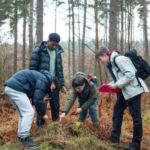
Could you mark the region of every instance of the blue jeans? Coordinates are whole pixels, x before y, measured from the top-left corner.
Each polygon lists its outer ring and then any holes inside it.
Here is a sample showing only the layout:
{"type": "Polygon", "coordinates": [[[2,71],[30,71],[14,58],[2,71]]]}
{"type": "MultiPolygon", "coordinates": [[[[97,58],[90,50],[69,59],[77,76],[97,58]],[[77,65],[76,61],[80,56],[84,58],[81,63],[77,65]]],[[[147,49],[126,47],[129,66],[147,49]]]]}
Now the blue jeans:
{"type": "Polygon", "coordinates": [[[92,105],[91,105],[89,109],[80,113],[79,117],[79,121],[83,121],[81,122],[85,121],[88,111],[89,111],[89,114],[93,123],[93,124],[98,123],[99,119],[98,121],[98,114],[96,108],[98,104],[98,100],[92,105]]]}

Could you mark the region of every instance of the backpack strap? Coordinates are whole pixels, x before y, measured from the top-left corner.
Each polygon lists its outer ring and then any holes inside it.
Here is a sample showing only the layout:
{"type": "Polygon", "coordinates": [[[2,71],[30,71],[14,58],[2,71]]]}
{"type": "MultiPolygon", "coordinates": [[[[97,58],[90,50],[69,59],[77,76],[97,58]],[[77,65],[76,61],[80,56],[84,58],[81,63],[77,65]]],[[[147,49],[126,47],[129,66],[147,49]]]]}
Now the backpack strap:
{"type": "MultiPolygon", "coordinates": [[[[117,68],[118,69],[117,72],[121,71],[115,60],[117,60],[115,59],[121,55],[117,55],[113,58],[113,62],[114,64],[117,68]]],[[[138,77],[137,74],[137,72],[135,76],[138,82],[138,84],[142,87],[144,87],[140,84],[142,83],[140,82],[138,77]]],[[[126,55],[126,57],[127,57],[127,56],[126,55]]]]}
{"type": "Polygon", "coordinates": [[[120,56],[121,55],[117,55],[113,58],[113,62],[116,68],[118,69],[117,72],[121,71],[119,67],[116,62],[116,58],[120,56]]]}
{"type": "Polygon", "coordinates": [[[137,75],[137,72],[136,74],[136,78],[138,82],[139,85],[144,89],[137,75]]]}

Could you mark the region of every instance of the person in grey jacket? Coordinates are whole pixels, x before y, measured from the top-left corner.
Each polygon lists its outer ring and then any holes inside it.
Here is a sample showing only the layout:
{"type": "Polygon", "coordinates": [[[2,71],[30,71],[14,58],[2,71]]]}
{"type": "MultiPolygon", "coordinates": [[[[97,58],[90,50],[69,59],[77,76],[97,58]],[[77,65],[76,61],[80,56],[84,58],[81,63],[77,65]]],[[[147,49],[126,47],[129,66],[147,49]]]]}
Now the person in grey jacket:
{"type": "Polygon", "coordinates": [[[119,54],[117,51],[111,51],[107,48],[102,46],[96,54],[96,57],[100,63],[105,64],[106,64],[109,71],[113,79],[113,81],[108,85],[112,88],[119,88],[122,90],[121,91],[118,95],[117,101],[114,107],[113,120],[113,127],[110,138],[111,142],[115,143],[119,143],[121,131],[121,127],[123,118],[123,113],[127,106],[129,108],[131,116],[132,116],[134,128],[133,135],[132,143],[131,143],[124,148],[124,150],[140,150],[140,148],[142,137],[142,126],[141,107],[141,103],[140,98],[141,100],[141,94],[145,92],[148,92],[148,88],[144,82],[141,78],[136,77],[136,69],[133,64],[129,58],[119,54]],[[118,69],[114,63],[114,59],[115,57],[115,62],[119,68],[119,71],[118,69]]]}

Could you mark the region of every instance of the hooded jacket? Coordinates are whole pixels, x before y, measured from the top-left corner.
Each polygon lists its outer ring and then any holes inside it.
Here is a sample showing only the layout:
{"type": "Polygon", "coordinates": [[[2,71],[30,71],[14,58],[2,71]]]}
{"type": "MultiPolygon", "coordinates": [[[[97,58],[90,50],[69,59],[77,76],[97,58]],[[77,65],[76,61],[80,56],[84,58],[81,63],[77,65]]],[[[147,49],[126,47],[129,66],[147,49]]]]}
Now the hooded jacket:
{"type": "Polygon", "coordinates": [[[65,112],[67,114],[73,105],[76,99],[77,98],[78,98],[80,107],[81,107],[83,111],[89,109],[90,106],[93,105],[96,100],[97,100],[98,96],[97,93],[98,95],[97,90],[95,84],[91,81],[89,81],[87,75],[81,72],[80,72],[76,73],[76,74],[74,78],[78,77],[79,76],[85,78],[87,82],[87,87],[86,86],[85,87],[84,92],[85,97],[87,98],[83,98],[83,96],[80,96],[84,93],[81,93],[81,95],[80,95],[73,89],[69,96],[68,95],[68,99],[62,111],[63,112],[65,112]],[[85,89],[87,88],[88,88],[89,89],[85,89]]]}
{"type": "Polygon", "coordinates": [[[25,93],[29,98],[32,98],[32,104],[35,105],[37,112],[44,116],[46,112],[46,107],[44,103],[43,104],[43,99],[45,95],[49,92],[50,86],[50,85],[52,81],[51,77],[48,72],[44,71],[43,73],[37,72],[39,71],[29,70],[21,70],[16,73],[6,81],[5,82],[5,86],[7,86],[17,91],[25,93]]]}

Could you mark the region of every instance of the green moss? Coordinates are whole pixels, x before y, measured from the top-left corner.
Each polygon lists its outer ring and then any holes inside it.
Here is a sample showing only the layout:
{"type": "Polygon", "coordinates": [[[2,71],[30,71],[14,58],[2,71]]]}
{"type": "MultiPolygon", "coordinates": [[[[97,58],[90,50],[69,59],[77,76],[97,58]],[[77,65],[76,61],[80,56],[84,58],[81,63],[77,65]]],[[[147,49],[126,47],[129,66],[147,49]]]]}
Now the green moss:
{"type": "Polygon", "coordinates": [[[145,113],[147,114],[144,114],[143,120],[149,123],[150,123],[150,113],[145,113]]]}
{"type": "Polygon", "coordinates": [[[11,144],[9,143],[3,146],[0,146],[0,150],[21,150],[22,148],[22,146],[18,143],[11,144]]]}
{"type": "MultiPolygon", "coordinates": [[[[32,138],[40,143],[40,147],[35,149],[40,150],[100,150],[115,150],[115,147],[111,145],[110,145],[108,141],[103,141],[97,137],[94,133],[88,126],[84,125],[80,128],[74,128],[74,124],[73,123],[69,124],[61,124],[58,122],[54,122],[56,123],[52,123],[47,126],[43,128],[41,128],[36,132],[32,138]]],[[[0,150],[7,150],[11,149],[12,150],[19,150],[23,149],[27,150],[30,148],[23,148],[19,142],[18,142],[14,144],[5,145],[1,147],[0,146],[0,150]]]]}
{"type": "Polygon", "coordinates": [[[0,133],[1,133],[5,130],[5,126],[4,125],[0,125],[0,133]]]}

